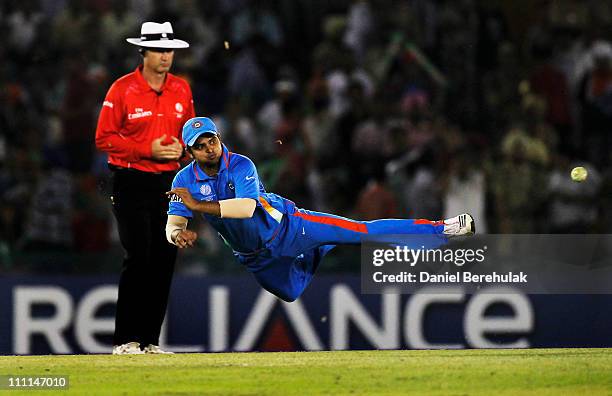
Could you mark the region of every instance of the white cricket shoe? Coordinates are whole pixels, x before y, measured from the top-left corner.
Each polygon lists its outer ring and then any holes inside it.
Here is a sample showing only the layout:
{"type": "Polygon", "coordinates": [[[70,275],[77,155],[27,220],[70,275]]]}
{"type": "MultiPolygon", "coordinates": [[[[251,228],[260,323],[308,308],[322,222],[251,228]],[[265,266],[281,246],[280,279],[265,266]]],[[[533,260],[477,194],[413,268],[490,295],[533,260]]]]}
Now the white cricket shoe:
{"type": "Polygon", "coordinates": [[[159,346],[151,344],[148,344],[144,349],[144,353],[149,354],[173,354],[173,352],[167,351],[162,350],[159,346]]]}
{"type": "Polygon", "coordinates": [[[449,237],[462,236],[467,236],[475,234],[475,223],[473,218],[469,213],[465,213],[454,217],[444,220],[444,228],[443,233],[449,237]]]}
{"type": "Polygon", "coordinates": [[[140,349],[140,344],[137,342],[130,342],[120,345],[114,346],[112,352],[113,355],[144,354],[145,352],[140,349]]]}

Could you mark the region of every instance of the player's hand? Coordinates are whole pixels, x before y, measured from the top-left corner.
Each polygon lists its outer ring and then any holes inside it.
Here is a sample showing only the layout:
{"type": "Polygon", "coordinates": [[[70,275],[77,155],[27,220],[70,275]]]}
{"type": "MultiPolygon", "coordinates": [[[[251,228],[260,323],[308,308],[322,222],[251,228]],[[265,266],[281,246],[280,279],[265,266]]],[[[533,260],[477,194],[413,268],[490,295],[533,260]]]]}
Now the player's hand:
{"type": "Polygon", "coordinates": [[[199,203],[199,201],[195,200],[192,196],[187,188],[182,187],[178,187],[166,192],[166,195],[170,196],[174,194],[180,198],[182,202],[188,209],[192,210],[196,210],[199,203]]]}
{"type": "Polygon", "coordinates": [[[177,247],[181,248],[193,247],[195,242],[197,239],[197,233],[193,231],[189,230],[181,230],[175,238],[175,243],[177,247]]]}
{"type": "Polygon", "coordinates": [[[164,135],[152,141],[151,146],[152,158],[159,161],[167,161],[178,160],[182,156],[183,152],[183,148],[180,142],[176,137],[172,136],[172,144],[163,144],[164,140],[165,140],[167,135],[165,133],[164,135]]]}

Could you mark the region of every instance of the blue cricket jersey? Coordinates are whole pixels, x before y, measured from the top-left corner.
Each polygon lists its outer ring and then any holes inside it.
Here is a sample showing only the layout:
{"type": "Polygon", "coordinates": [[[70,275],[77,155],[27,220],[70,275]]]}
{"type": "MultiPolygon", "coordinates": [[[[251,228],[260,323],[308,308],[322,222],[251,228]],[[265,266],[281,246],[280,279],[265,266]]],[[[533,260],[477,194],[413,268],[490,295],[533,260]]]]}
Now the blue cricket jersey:
{"type": "MultiPolygon", "coordinates": [[[[201,201],[217,201],[234,198],[250,198],[256,200],[257,204],[254,214],[251,218],[241,219],[222,218],[212,215],[202,214],[211,225],[236,252],[250,253],[263,248],[265,244],[275,238],[280,229],[282,219],[294,206],[293,202],[272,193],[267,193],[263,185],[259,179],[255,165],[248,157],[230,152],[224,144],[223,152],[218,174],[214,176],[208,176],[199,166],[195,160],[178,172],[173,180],[172,188],[183,187],[188,189],[194,199],[201,201]]],[[[169,205],[168,214],[190,218],[194,215],[182,202],[177,196],[173,196],[169,205]]]]}
{"type": "MultiPolygon", "coordinates": [[[[318,266],[325,254],[338,244],[359,244],[365,235],[378,235],[433,234],[433,243],[437,246],[446,242],[443,222],[433,222],[426,220],[383,219],[366,222],[353,220],[333,215],[296,208],[293,202],[275,194],[267,193],[259,179],[255,166],[250,159],[242,155],[231,153],[223,145],[223,153],[218,174],[212,177],[205,174],[195,160],[175,175],[172,187],[186,187],[197,201],[215,201],[234,198],[251,198],[256,200],[257,204],[253,217],[245,219],[226,219],[204,214],[207,220],[237,253],[238,261],[250,271],[261,286],[285,301],[293,301],[301,295],[311,281],[318,266]]],[[[185,207],[178,197],[171,198],[168,214],[191,218],[194,214],[185,207]]],[[[417,238],[416,246],[421,246],[421,238],[417,238]]]]}

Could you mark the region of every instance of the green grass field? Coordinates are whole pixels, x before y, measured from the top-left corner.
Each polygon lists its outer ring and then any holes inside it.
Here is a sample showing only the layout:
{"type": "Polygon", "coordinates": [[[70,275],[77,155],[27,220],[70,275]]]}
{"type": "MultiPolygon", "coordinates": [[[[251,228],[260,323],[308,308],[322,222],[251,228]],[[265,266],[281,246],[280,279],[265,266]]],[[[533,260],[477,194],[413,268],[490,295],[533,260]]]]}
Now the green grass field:
{"type": "Polygon", "coordinates": [[[612,395],[612,349],[533,349],[527,350],[382,351],[348,351],[281,353],[240,353],[117,356],[106,355],[0,357],[0,374],[35,375],[69,375],[70,391],[36,391],[35,395],[67,393],[82,394],[136,394],[184,395],[191,394],[235,395],[385,394],[421,395],[612,395]]]}

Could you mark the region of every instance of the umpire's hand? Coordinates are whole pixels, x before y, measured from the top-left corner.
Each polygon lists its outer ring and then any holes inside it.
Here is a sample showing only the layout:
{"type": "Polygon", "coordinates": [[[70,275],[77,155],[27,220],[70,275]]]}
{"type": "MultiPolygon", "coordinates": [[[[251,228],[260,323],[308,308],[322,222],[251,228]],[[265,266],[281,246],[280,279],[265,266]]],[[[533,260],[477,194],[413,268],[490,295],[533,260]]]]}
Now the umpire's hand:
{"type": "Polygon", "coordinates": [[[163,144],[164,140],[165,140],[167,135],[165,134],[158,138],[153,140],[151,144],[151,153],[153,159],[164,162],[165,161],[179,160],[183,153],[183,148],[180,142],[176,137],[172,136],[172,144],[163,144]]]}

